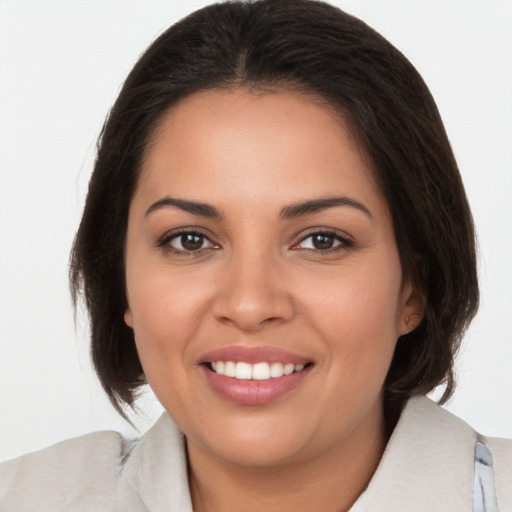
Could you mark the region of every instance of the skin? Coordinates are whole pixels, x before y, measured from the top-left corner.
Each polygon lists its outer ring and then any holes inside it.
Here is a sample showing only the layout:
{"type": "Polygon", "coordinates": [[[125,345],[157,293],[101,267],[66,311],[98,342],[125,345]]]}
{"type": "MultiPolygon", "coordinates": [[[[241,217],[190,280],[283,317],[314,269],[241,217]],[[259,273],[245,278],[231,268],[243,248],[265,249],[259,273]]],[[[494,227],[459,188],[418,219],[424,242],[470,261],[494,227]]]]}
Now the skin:
{"type": "Polygon", "coordinates": [[[413,329],[413,319],[420,316],[418,296],[403,275],[387,203],[375,181],[369,159],[341,119],[308,96],[289,92],[257,93],[235,90],[201,92],[186,98],[167,112],[147,149],[140,179],[130,207],[126,249],[127,310],[124,319],[134,330],[137,347],[145,374],[159,400],[186,435],[193,505],[195,511],[306,510],[339,511],[348,509],[367,485],[379,461],[386,442],[381,389],[399,336],[413,329]],[[239,345],[278,347],[300,355],[313,362],[307,375],[296,388],[264,405],[244,405],[224,399],[209,386],[199,359],[210,350],[239,345]],[[304,201],[345,196],[364,206],[368,213],[352,205],[337,205],[292,218],[282,219],[282,209],[304,201]],[[151,206],[167,197],[210,204],[222,214],[222,219],[204,217],[171,204],[151,206]],[[186,250],[176,229],[191,228],[200,233],[199,250],[186,250]],[[312,233],[330,232],[331,250],[314,248],[312,233]]]}

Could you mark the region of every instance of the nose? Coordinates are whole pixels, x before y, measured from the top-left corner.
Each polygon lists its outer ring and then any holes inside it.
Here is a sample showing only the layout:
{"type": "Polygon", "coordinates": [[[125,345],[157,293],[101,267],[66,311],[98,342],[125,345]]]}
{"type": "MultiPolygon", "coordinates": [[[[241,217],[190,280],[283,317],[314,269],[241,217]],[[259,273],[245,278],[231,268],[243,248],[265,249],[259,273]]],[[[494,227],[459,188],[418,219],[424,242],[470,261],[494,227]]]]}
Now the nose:
{"type": "Polygon", "coordinates": [[[226,269],[222,274],[220,288],[215,301],[214,312],[216,319],[223,323],[230,324],[243,331],[247,332],[258,331],[268,324],[277,324],[289,321],[295,316],[295,308],[290,288],[290,283],[287,283],[282,267],[273,257],[267,254],[261,253],[233,258],[226,262],[226,269]]]}

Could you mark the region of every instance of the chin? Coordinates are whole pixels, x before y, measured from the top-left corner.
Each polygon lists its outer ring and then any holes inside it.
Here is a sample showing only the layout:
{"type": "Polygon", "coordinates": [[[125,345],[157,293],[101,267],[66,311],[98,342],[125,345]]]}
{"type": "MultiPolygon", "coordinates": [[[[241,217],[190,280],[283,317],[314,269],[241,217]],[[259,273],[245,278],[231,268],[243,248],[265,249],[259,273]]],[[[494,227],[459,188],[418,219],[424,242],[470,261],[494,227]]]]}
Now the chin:
{"type": "Polygon", "coordinates": [[[207,450],[211,454],[232,464],[243,466],[260,467],[269,467],[282,465],[303,458],[307,450],[309,436],[304,426],[295,429],[290,427],[290,422],[282,419],[269,420],[268,418],[255,418],[233,419],[227,424],[223,422],[217,426],[212,422],[210,417],[209,428],[208,432],[197,432],[186,434],[189,449],[196,447],[207,450]]]}
{"type": "Polygon", "coordinates": [[[223,445],[218,447],[218,451],[214,451],[217,447],[213,446],[212,448],[216,456],[231,464],[243,467],[261,468],[278,467],[294,462],[300,461],[303,457],[303,447],[288,442],[282,437],[271,442],[267,438],[265,441],[261,440],[251,439],[249,442],[241,440],[239,441],[230,436],[229,446],[223,445]]]}

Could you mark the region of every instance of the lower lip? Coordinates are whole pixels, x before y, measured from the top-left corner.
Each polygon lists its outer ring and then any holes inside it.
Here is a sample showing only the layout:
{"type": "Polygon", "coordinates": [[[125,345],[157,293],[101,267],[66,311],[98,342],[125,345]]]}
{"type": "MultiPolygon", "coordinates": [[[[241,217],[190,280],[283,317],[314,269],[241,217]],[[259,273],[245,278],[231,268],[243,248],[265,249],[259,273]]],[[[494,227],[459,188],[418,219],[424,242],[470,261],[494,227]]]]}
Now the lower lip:
{"type": "Polygon", "coordinates": [[[301,371],[280,377],[272,378],[265,380],[244,380],[220,375],[210,370],[204,366],[200,366],[210,387],[224,399],[241,404],[248,405],[263,405],[274,401],[290,392],[298,387],[310,372],[311,367],[307,367],[301,371]]]}

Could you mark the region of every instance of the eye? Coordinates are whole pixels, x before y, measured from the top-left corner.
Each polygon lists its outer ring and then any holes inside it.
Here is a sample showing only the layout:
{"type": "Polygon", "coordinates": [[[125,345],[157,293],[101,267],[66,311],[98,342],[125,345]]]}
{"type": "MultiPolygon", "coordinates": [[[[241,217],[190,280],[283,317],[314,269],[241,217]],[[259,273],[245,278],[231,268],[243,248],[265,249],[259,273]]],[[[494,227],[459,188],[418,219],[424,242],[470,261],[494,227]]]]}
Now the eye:
{"type": "Polygon", "coordinates": [[[205,235],[203,233],[192,231],[181,231],[177,233],[172,233],[163,237],[159,242],[158,245],[177,253],[196,253],[206,249],[218,247],[205,235]]]}
{"type": "Polygon", "coordinates": [[[320,251],[331,251],[339,249],[351,247],[353,243],[351,240],[333,232],[315,232],[303,238],[295,247],[296,248],[320,251]]]}

